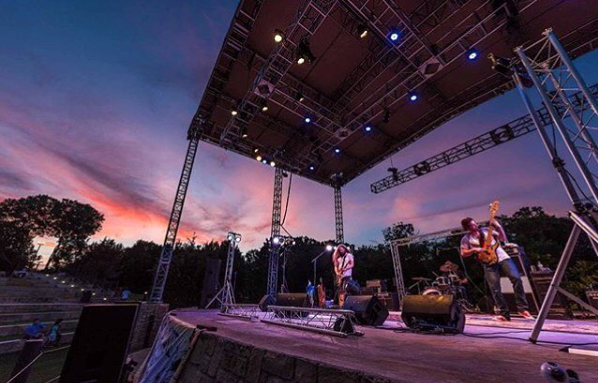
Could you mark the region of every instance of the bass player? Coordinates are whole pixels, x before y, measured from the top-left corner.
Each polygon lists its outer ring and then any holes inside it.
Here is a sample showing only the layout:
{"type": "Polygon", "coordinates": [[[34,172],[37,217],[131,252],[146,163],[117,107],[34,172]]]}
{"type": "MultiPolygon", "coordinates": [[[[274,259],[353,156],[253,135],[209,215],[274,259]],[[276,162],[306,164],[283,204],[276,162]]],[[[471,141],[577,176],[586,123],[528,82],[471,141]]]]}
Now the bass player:
{"type": "Polygon", "coordinates": [[[533,317],[529,312],[529,306],[525,294],[522,281],[518,271],[514,263],[509,256],[497,241],[506,241],[507,239],[505,231],[498,221],[494,219],[490,220],[490,224],[493,228],[492,238],[488,238],[488,228],[479,228],[476,222],[472,218],[469,217],[462,219],[461,224],[464,230],[469,231],[462,239],[460,248],[461,256],[465,258],[475,255],[478,260],[480,254],[484,252],[484,245],[486,241],[491,240],[490,246],[497,246],[496,249],[497,262],[493,264],[482,264],[486,281],[491,290],[494,301],[500,311],[500,315],[496,316],[495,320],[503,322],[511,320],[510,314],[507,303],[501,291],[500,278],[501,271],[509,279],[513,286],[518,311],[521,316],[526,319],[533,319],[533,317]]]}

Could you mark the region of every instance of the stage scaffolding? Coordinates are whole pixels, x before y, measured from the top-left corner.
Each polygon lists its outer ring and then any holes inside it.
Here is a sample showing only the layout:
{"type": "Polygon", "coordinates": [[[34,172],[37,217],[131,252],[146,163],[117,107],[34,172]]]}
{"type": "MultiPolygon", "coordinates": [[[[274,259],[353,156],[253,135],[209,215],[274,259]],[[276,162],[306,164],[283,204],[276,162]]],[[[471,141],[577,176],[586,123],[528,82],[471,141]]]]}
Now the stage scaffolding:
{"type": "Polygon", "coordinates": [[[598,103],[551,28],[547,29],[540,41],[526,48],[520,47],[515,49],[517,60],[503,62],[511,73],[523,100],[534,122],[551,160],[576,211],[568,213],[575,224],[567,243],[529,339],[535,343],[538,339],[544,322],[557,292],[561,293],[597,315],[598,310],[569,293],[560,286],[581,231],[586,233],[597,255],[598,234],[596,234],[598,190],[596,182],[598,178],[598,149],[591,132],[598,128],[598,103]],[[552,123],[552,135],[546,130],[547,126],[537,114],[529,95],[533,91],[539,96],[549,115],[552,123]],[[573,162],[573,166],[569,164],[559,155],[559,148],[564,146],[573,162]]]}

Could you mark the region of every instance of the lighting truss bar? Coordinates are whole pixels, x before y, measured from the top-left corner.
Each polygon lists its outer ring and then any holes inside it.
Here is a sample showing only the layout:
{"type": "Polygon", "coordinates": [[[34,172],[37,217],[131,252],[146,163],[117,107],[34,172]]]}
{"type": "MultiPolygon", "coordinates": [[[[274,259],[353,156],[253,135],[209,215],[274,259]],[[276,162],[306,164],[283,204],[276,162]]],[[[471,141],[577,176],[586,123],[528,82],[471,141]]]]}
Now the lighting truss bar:
{"type": "MultiPolygon", "coordinates": [[[[528,114],[506,124],[431,157],[414,165],[397,172],[396,175],[390,175],[382,179],[371,184],[371,192],[377,194],[410,181],[447,166],[485,151],[534,131],[535,125],[533,120],[528,114]]],[[[547,111],[545,106],[536,111],[543,123],[547,125],[551,124],[550,116],[547,111]]],[[[571,98],[573,98],[573,103],[576,108],[580,106],[579,92],[571,98]]],[[[598,96],[598,83],[589,88],[594,96],[598,96]]],[[[565,114],[566,106],[561,104],[556,106],[560,114],[565,114]]]]}
{"type": "MultiPolygon", "coordinates": [[[[240,113],[245,113],[248,123],[252,120],[256,112],[250,108],[246,108],[248,101],[256,97],[254,91],[262,81],[267,81],[272,87],[276,88],[280,79],[286,74],[295,61],[295,53],[301,39],[313,36],[319,28],[324,20],[336,4],[337,0],[320,1],[304,0],[298,11],[295,21],[285,29],[285,38],[283,42],[277,44],[269,56],[266,63],[255,78],[250,88],[240,102],[238,108],[240,113]]],[[[221,133],[220,140],[223,141],[234,124],[235,116],[231,116],[228,123],[221,133]]]]}
{"type": "Polygon", "coordinates": [[[300,330],[309,331],[346,338],[349,335],[360,336],[364,334],[355,330],[355,315],[354,311],[348,310],[309,308],[281,306],[269,305],[265,318],[261,319],[262,322],[277,325],[295,328],[300,330]]]}
{"type": "Polygon", "coordinates": [[[166,234],[155,274],[153,283],[149,299],[151,303],[158,303],[162,302],[165,287],[170,265],[171,263],[178,230],[185,200],[196,154],[199,140],[201,133],[200,129],[194,129],[193,126],[189,129],[188,136],[189,142],[184,164],[177,190],[173,206],[169,220],[166,234]]]}
{"type": "Polygon", "coordinates": [[[335,184],[334,188],[335,220],[336,238],[336,242],[339,244],[344,243],[344,226],[343,221],[342,198],[342,191],[341,186],[335,184]]]}

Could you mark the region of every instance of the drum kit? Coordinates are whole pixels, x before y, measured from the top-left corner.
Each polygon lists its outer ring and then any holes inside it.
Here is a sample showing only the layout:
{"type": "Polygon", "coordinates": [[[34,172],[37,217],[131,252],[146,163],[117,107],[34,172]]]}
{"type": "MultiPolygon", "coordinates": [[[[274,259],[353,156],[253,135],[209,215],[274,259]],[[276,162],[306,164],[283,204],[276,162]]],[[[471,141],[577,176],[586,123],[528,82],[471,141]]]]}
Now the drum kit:
{"type": "Polygon", "coordinates": [[[417,283],[409,287],[410,292],[417,288],[417,294],[424,295],[453,295],[457,300],[463,309],[467,312],[474,311],[474,308],[468,300],[466,295],[465,288],[461,283],[461,281],[457,274],[452,271],[450,271],[444,275],[436,275],[435,279],[420,277],[411,278],[417,283]]]}

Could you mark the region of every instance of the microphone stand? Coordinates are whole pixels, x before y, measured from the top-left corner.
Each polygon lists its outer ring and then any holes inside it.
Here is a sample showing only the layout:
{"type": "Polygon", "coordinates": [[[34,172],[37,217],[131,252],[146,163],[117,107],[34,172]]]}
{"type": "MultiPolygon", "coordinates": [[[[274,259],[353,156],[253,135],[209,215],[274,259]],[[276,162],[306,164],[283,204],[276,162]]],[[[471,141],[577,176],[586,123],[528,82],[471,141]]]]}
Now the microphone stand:
{"type": "Polygon", "coordinates": [[[316,261],[323,255],[329,251],[325,249],[317,256],[311,261],[313,264],[314,279],[313,280],[314,286],[316,286],[316,261]]]}

